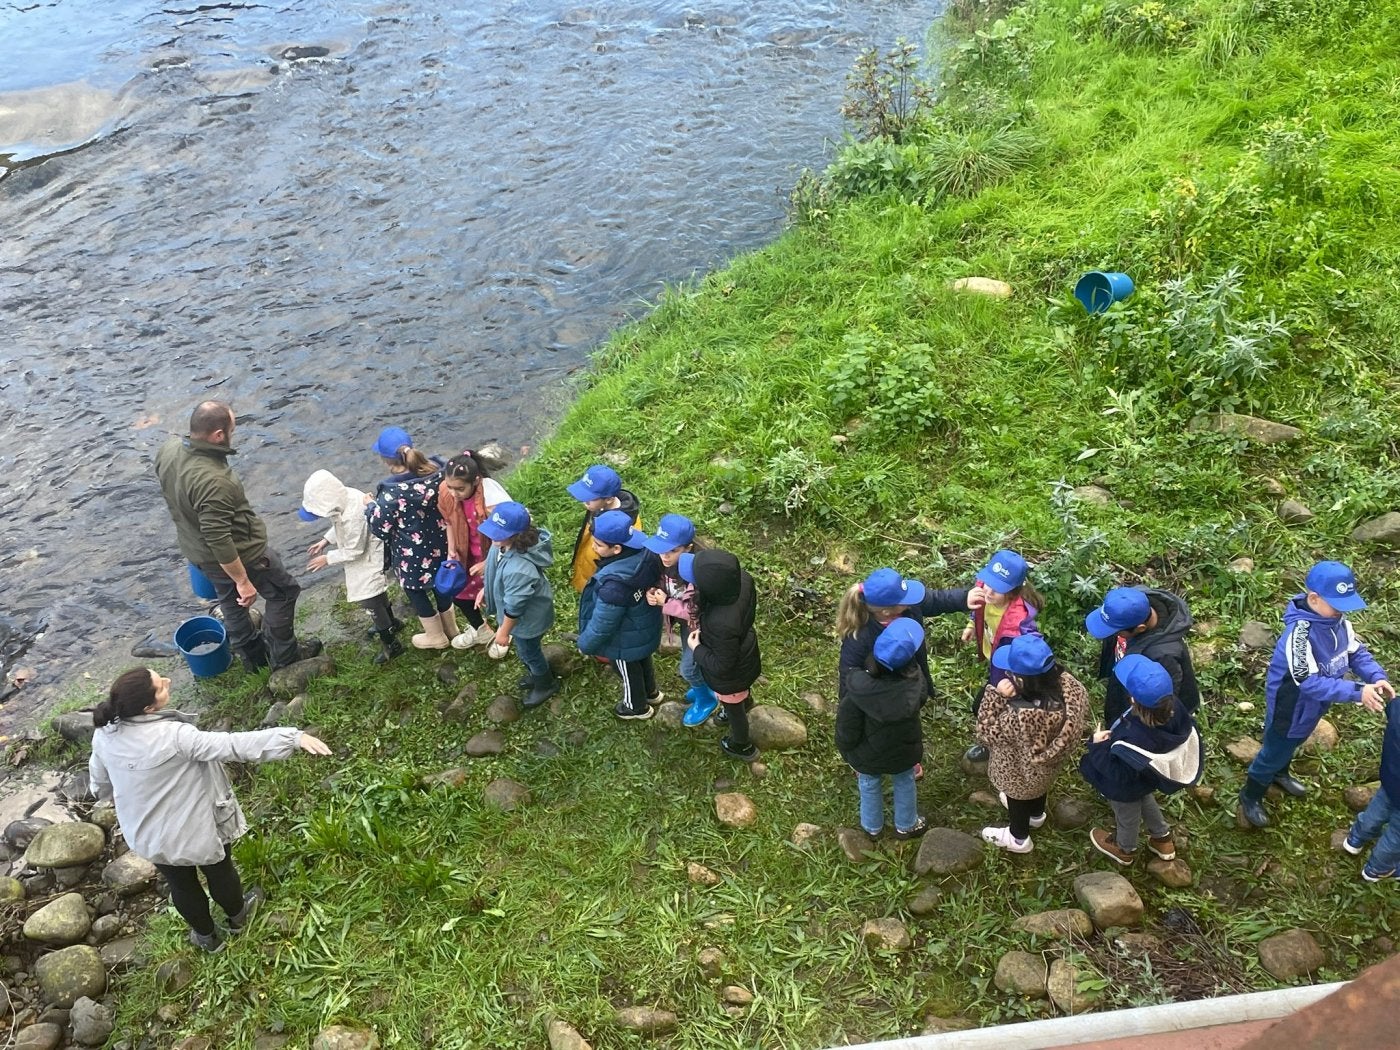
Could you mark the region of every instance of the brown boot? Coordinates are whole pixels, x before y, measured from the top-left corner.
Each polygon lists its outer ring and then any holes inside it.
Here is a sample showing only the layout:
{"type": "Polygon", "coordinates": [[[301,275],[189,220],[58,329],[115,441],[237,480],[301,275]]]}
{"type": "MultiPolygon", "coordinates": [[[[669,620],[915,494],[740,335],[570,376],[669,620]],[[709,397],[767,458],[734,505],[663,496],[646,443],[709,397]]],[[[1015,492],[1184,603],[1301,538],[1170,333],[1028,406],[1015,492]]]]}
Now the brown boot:
{"type": "Polygon", "coordinates": [[[1160,838],[1150,837],[1148,842],[1149,848],[1158,858],[1164,861],[1173,861],[1176,857],[1176,852],[1173,837],[1169,834],[1160,838]]]}
{"type": "Polygon", "coordinates": [[[1090,832],[1091,842],[1096,849],[1122,866],[1131,866],[1135,860],[1135,853],[1123,849],[1117,844],[1114,833],[1102,828],[1093,828],[1090,832]]]}

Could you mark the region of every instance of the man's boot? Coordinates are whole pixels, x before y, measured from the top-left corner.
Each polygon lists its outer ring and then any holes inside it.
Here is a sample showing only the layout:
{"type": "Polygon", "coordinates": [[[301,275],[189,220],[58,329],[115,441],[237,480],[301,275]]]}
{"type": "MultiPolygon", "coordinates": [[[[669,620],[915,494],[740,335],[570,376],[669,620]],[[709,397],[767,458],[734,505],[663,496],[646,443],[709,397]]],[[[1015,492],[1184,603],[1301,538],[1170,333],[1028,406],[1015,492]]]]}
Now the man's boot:
{"type": "Polygon", "coordinates": [[[450,647],[450,638],[444,631],[444,627],[440,614],[429,617],[419,617],[423,629],[422,633],[414,634],[411,639],[411,644],[417,649],[441,649],[450,647]]]}
{"type": "Polygon", "coordinates": [[[395,633],[393,629],[386,629],[376,632],[383,646],[372,660],[377,665],[381,665],[393,658],[400,655],[405,651],[403,645],[395,633]]]}

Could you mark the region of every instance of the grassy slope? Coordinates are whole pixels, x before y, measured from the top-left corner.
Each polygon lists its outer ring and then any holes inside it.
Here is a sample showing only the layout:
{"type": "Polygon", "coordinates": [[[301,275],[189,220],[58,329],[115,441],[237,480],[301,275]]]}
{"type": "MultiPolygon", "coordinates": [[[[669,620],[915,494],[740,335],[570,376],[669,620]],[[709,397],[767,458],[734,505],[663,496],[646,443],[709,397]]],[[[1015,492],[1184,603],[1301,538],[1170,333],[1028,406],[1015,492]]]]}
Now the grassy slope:
{"type": "MultiPolygon", "coordinates": [[[[1104,564],[1183,589],[1220,653],[1201,669],[1210,702],[1214,803],[1172,799],[1200,885],[1175,892],[1134,874],[1154,919],[1174,904],[1189,908],[1258,988],[1271,986],[1249,946],[1272,929],[1301,924],[1317,932],[1329,954],[1323,978],[1348,976],[1379,952],[1369,939],[1393,923],[1385,890],[1360,885],[1354,861],[1328,853],[1328,832],[1346,822],[1339,787],[1375,775],[1376,724],[1349,710],[1338,715],[1344,746],[1316,761],[1320,792],[1282,808],[1279,826],[1249,838],[1234,830],[1230,800],[1241,776],[1219,745],[1256,728],[1263,658],[1232,648],[1243,619],[1271,620],[1310,559],[1322,553],[1356,559],[1376,608],[1360,623],[1391,662],[1396,587],[1344,535],[1358,521],[1393,506],[1399,488],[1386,406],[1394,392],[1397,149],[1397,30],[1378,11],[1339,23],[1241,24],[1250,49],[1217,68],[1206,61],[1204,27],[1174,50],[1134,50],[1073,26],[1078,3],[1056,0],[1021,9],[1022,40],[1038,41],[1029,77],[1002,77],[1034,105],[1028,122],[1045,143],[1035,167],[973,198],[926,207],[887,197],[850,203],[664,302],[652,316],[616,336],[556,434],[510,481],[569,548],[575,513],[561,486],[603,450],[618,454],[650,520],[671,508],[692,514],[707,534],[739,551],[762,583],[763,699],[805,712],[804,692],[834,696],[833,602],[854,577],[888,562],[942,585],[967,580],[989,550],[1009,538],[1043,566],[1052,641],[1080,669],[1089,651],[1073,624],[1089,601],[1071,586],[1076,574],[1102,584],[1104,564]],[[1185,431],[1195,412],[1160,341],[1140,335],[1160,310],[1159,281],[1193,271],[1208,276],[1241,264],[1253,311],[1286,311],[1294,338],[1266,383],[1250,386],[1256,410],[1307,430],[1301,446],[1279,453],[1185,431]],[[874,411],[852,421],[831,405],[823,375],[851,331],[887,347],[926,343],[936,362],[938,420],[925,433],[881,426],[874,411]],[[1247,147],[1267,120],[1302,116],[1326,131],[1327,188],[1319,200],[1257,194],[1261,210],[1186,208],[1253,170],[1247,147]],[[1120,350],[1065,302],[1079,271],[1122,264],[1141,288],[1126,316],[1141,330],[1120,350]],[[1258,479],[1276,477],[1320,513],[1310,527],[1285,529],[1258,479]],[[1104,482],[1118,502],[1070,511],[1051,505],[1051,482],[1104,482]],[[1006,303],[950,295],[946,280],[976,272],[1010,280],[1018,295],[1006,303]],[[1105,415],[1112,391],[1144,390],[1132,411],[1105,415]],[[1225,568],[1240,553],[1257,560],[1252,575],[1225,568]],[[1096,527],[1107,546],[1075,553],[1096,527]]],[[[856,942],[862,919],[900,914],[916,889],[908,846],[850,866],[830,842],[804,853],[785,841],[798,820],[834,827],[855,820],[855,789],[833,750],[830,717],[809,717],[812,741],[754,781],[718,756],[712,730],[686,735],[611,720],[612,680],[590,670],[569,680],[560,711],[510,726],[505,755],[472,762],[464,788],[417,790],[417,777],[460,762],[462,742],[485,723],[441,724],[434,706],[456,692],[433,677],[434,665],[454,662],[487,699],[519,673],[476,656],[412,655],[382,670],[345,651],[338,677],[312,687],[307,711],[343,756],[335,771],[303,761],[259,770],[242,792],[257,831],[238,851],[245,869],[275,890],[274,923],[199,971],[185,1028],[245,1048],[259,1026],[303,1035],[335,1020],[374,1023],[390,1046],[541,1047],[544,1018],[558,1011],[601,1048],[637,1045],[610,1022],[615,1005],[660,1002],[682,1018],[667,1047],[808,1047],[909,1033],[929,1010],[993,1022],[1048,1010],[1007,1000],[989,984],[999,954],[1029,941],[1008,931],[1011,915],[1070,904],[1073,875],[1103,867],[1080,833],[1039,833],[1030,858],[990,857],[984,870],[947,886],[942,912],[916,926],[916,948],[896,958],[871,955],[856,942]],[[759,993],[745,1017],[730,1018],[690,960],[703,944],[725,949],[731,977],[759,993]],[[732,834],[717,829],[710,802],[715,777],[736,777],[761,809],[757,828],[732,834]],[[534,805],[512,816],[482,810],[479,789],[498,774],[528,783],[534,805]],[[713,890],[686,881],[692,859],[725,876],[713,890]]],[[[981,673],[944,621],[932,644],[945,699],[928,717],[929,762],[920,801],[938,823],[973,831],[989,820],[955,762],[970,733],[965,698],[981,673]]],[[[134,974],[120,1002],[132,1032],[159,1001],[150,974],[134,974]]],[[[1156,1001],[1171,991],[1147,980],[1117,990],[1117,1001],[1156,1001]]],[[[234,691],[225,708],[250,724],[263,705],[234,691]]],[[[179,949],[177,923],[155,930],[156,957],[179,949]]],[[[661,658],[663,688],[676,689],[670,658],[661,658]]],[[[1071,773],[1057,791],[1085,794],[1071,773]]]]}

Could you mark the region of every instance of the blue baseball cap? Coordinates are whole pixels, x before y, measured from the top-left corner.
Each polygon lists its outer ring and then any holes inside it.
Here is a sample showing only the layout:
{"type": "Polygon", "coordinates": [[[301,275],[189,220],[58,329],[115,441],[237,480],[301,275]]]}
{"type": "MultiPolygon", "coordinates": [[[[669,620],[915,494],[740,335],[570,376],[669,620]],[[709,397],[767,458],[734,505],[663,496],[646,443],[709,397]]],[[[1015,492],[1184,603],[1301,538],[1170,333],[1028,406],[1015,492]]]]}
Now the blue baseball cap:
{"type": "Polygon", "coordinates": [[[878,663],[891,670],[900,670],[914,658],[924,641],[925,633],[923,628],[914,618],[901,616],[885,627],[876,639],[873,648],[873,655],[878,663]]]}
{"type": "Polygon", "coordinates": [[[888,607],[922,604],[926,593],[924,585],[920,581],[904,579],[894,568],[882,568],[874,571],[862,582],[861,588],[864,599],[869,606],[888,607]]]}
{"type": "Polygon", "coordinates": [[[528,509],[522,504],[512,501],[504,501],[494,506],[490,514],[478,527],[480,533],[495,541],[507,540],[525,530],[530,524],[530,515],[528,509]]]}
{"type": "Polygon", "coordinates": [[[1366,608],[1367,604],[1357,592],[1354,574],[1347,565],[1335,561],[1323,561],[1314,565],[1307,575],[1305,583],[1308,590],[1316,593],[1331,606],[1341,612],[1356,612],[1366,608]]]}
{"type": "Polygon", "coordinates": [[[1019,675],[1026,676],[1040,675],[1048,671],[1055,663],[1053,652],[1044,638],[1038,635],[1022,635],[1012,639],[1010,643],[999,647],[993,651],[989,661],[993,667],[1019,675]]]}
{"type": "Polygon", "coordinates": [[[598,515],[593,522],[592,535],[602,543],[621,546],[633,549],[640,549],[645,546],[647,538],[646,534],[634,528],[631,519],[627,513],[621,510],[611,510],[598,515]]]}
{"type": "Polygon", "coordinates": [[[1103,640],[1123,631],[1131,630],[1145,623],[1151,616],[1150,604],[1145,592],[1137,588],[1120,587],[1109,590],[1101,605],[1090,613],[1085,620],[1086,629],[1095,638],[1103,640]]]}
{"type": "Polygon", "coordinates": [[[622,489],[621,479],[615,470],[605,465],[590,466],[579,480],[567,486],[568,493],[578,501],[584,502],[600,498],[610,498],[616,496],[622,489]]]}
{"type": "Polygon", "coordinates": [[[694,569],[695,554],[691,553],[685,553],[678,558],[677,569],[678,573],[682,580],[691,584],[695,584],[694,569]]]}
{"type": "Polygon", "coordinates": [[[300,519],[305,522],[312,522],[322,520],[322,516],[312,513],[303,506],[298,509],[297,513],[300,519]]]}
{"type": "Polygon", "coordinates": [[[1017,552],[1002,548],[992,555],[986,566],[978,576],[978,580],[995,592],[1003,594],[1013,591],[1024,583],[1028,568],[1025,559],[1017,552]]]}
{"type": "Polygon", "coordinates": [[[399,427],[389,427],[382,430],[375,441],[373,449],[381,458],[392,460],[398,459],[398,450],[404,446],[413,447],[413,442],[409,434],[403,429],[399,427]]]}
{"type": "Polygon", "coordinates": [[[646,549],[661,554],[691,544],[695,536],[695,528],[690,519],[680,514],[667,514],[662,516],[653,535],[646,543],[646,549]]]}
{"type": "Polygon", "coordinates": [[[1170,675],[1162,665],[1141,654],[1128,654],[1114,666],[1114,675],[1135,702],[1146,708],[1154,708],[1166,697],[1174,694],[1175,687],[1170,675]]]}

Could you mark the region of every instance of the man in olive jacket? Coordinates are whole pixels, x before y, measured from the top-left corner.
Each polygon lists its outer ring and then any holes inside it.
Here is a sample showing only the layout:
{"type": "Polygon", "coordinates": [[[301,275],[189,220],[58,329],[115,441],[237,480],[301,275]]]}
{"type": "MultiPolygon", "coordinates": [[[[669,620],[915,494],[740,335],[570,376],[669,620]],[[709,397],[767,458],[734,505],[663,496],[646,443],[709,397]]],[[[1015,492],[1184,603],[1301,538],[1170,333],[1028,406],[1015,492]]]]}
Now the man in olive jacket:
{"type": "Polygon", "coordinates": [[[176,529],[180,551],[210,579],[216,589],[230,643],[249,671],[268,665],[275,669],[320,652],[320,643],[313,640],[299,645],[294,632],[295,604],[301,588],[268,545],[265,525],[251,507],[240,481],[228,465],[235,422],[231,406],[221,401],[206,401],[197,406],[191,416],[189,437],[174,437],[159,450],[154,468],[176,529]],[[262,635],[254,626],[247,609],[260,594],[266,604],[262,635]]]}

